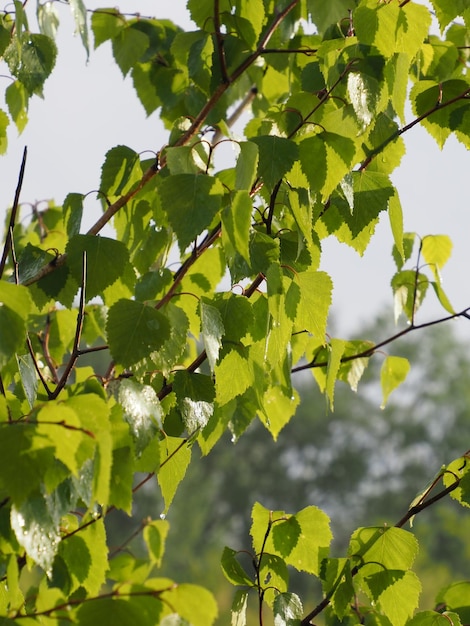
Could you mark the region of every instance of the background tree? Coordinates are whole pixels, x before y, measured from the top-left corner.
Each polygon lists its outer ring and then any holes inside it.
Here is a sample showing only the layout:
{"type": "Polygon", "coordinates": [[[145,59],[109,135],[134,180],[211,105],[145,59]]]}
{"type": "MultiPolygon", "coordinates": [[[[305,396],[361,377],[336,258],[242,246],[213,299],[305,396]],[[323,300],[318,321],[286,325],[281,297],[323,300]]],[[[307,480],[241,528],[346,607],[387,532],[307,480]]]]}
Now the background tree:
{"type": "MultiPolygon", "coordinates": [[[[337,380],[356,390],[372,357],[381,357],[382,407],[410,372],[407,357],[388,353],[389,345],[451,319],[468,318],[470,308],[455,312],[442,287],[441,274],[453,247],[448,236],[404,233],[400,200],[390,176],[404,154],[406,134],[421,123],[441,147],[450,133],[469,145],[468,8],[443,0],[433,2],[442,35],[432,35],[430,9],[416,2],[336,1],[326,4],[296,0],[276,4],[271,0],[187,2],[196,30],[187,33],[169,21],[122,15],[116,8],[88,12],[80,1],[70,2],[86,50],[92,30],[95,48],[109,41],[119,70],[129,76],[147,114],[157,110],[168,130],[168,143],[150,157],[120,144],[106,153],[97,198],[103,214],[85,233],[81,223],[86,193],[70,192],[60,207],[51,202],[33,207],[30,221],[19,219],[20,195],[26,168],[26,149],[8,219],[0,268],[0,446],[1,615],[5,624],[189,624],[204,626],[215,622],[218,610],[214,597],[204,586],[167,578],[161,566],[169,525],[166,517],[184,474],[199,471],[190,461],[200,453],[209,460],[225,432],[255,458],[258,421],[275,441],[289,435],[288,426],[299,405],[298,386],[310,370],[326,400],[311,405],[316,434],[313,447],[297,444],[298,455],[321,457],[322,483],[353,477],[360,492],[354,498],[344,488],[341,507],[313,485],[300,487],[308,500],[298,513],[284,512],[291,499],[249,503],[252,549],[225,548],[221,557],[224,576],[237,587],[232,609],[232,624],[245,625],[248,595],[256,597],[258,624],[265,624],[265,606],[273,612],[276,625],[310,624],[321,614],[326,622],[428,625],[469,622],[468,583],[456,582],[438,594],[439,611],[418,609],[421,584],[412,567],[418,552],[417,538],[402,527],[448,493],[463,504],[469,504],[467,454],[449,460],[409,508],[404,481],[396,483],[404,502],[394,526],[360,527],[332,553],[330,519],[318,504],[336,516],[335,530],[340,533],[346,517],[362,514],[373,492],[386,493],[387,461],[395,457],[409,432],[419,431],[428,445],[441,436],[423,423],[427,398],[437,402],[417,368],[409,379],[421,389],[414,419],[403,419],[406,391],[396,413],[399,430],[387,431],[382,420],[370,421],[371,397],[366,383],[358,401],[364,412],[354,427],[346,420],[324,423],[325,407],[338,407],[337,380]],[[382,213],[389,215],[396,273],[392,280],[396,318],[404,317],[409,324],[378,338],[349,340],[333,336],[328,317],[333,283],[322,263],[322,241],[330,235],[363,254],[382,213]],[[125,539],[112,538],[110,521],[117,510],[131,515],[137,493],[159,486],[162,500],[125,539]],[[433,290],[444,310],[441,318],[422,324],[416,314],[428,290],[433,290]],[[289,588],[289,567],[307,575],[319,598],[289,588]],[[241,139],[232,136],[231,124],[242,108],[252,112],[241,139]],[[388,437],[378,450],[368,435],[375,427],[388,437]],[[129,550],[130,541],[141,534],[145,555],[129,550]],[[230,163],[218,158],[222,144],[234,147],[230,163]],[[352,443],[363,453],[362,463],[353,464],[352,443]],[[115,237],[102,236],[107,225],[114,227],[115,237]],[[410,102],[413,118],[405,121],[406,103],[410,102]]],[[[38,5],[38,33],[33,32],[25,6],[17,2],[1,16],[0,50],[12,79],[5,92],[6,111],[0,117],[3,138],[11,119],[21,131],[26,122],[29,97],[38,94],[55,65],[57,16],[53,3],[38,5]]],[[[285,453],[261,463],[271,485],[278,472],[296,473],[296,433],[285,453]]],[[[401,470],[417,476],[416,456],[433,448],[418,448],[411,459],[400,455],[401,470]]],[[[186,520],[185,537],[196,527],[197,508],[186,520]]],[[[223,481],[225,454],[213,476],[223,481]]],[[[366,523],[373,523],[381,511],[377,508],[366,523]]],[[[429,461],[430,477],[439,464],[429,461]]]]}

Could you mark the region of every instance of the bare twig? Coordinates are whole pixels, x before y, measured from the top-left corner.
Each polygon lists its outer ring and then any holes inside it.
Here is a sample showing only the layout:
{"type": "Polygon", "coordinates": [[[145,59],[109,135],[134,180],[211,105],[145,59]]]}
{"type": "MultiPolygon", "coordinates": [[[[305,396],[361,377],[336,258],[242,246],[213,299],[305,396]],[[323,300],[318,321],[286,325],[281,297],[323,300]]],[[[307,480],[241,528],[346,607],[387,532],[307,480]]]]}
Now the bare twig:
{"type": "Polygon", "coordinates": [[[8,255],[11,249],[13,229],[15,225],[19,204],[19,200],[24,176],[27,154],[27,147],[25,147],[23,153],[22,161],[19,174],[13,205],[11,210],[9,224],[6,238],[0,263],[0,279],[2,278],[8,255]]]}
{"type": "Polygon", "coordinates": [[[218,57],[219,61],[222,80],[225,83],[229,83],[229,78],[228,74],[226,61],[224,44],[224,40],[223,36],[221,32],[219,0],[214,0],[214,19],[215,35],[217,46],[218,57]]]}
{"type": "Polygon", "coordinates": [[[73,369],[80,354],[79,346],[83,327],[85,304],[85,294],[87,270],[87,259],[86,252],[83,253],[82,274],[80,292],[80,296],[75,336],[71,355],[66,367],[56,388],[50,398],[55,400],[65,386],[69,376],[73,369]]]}

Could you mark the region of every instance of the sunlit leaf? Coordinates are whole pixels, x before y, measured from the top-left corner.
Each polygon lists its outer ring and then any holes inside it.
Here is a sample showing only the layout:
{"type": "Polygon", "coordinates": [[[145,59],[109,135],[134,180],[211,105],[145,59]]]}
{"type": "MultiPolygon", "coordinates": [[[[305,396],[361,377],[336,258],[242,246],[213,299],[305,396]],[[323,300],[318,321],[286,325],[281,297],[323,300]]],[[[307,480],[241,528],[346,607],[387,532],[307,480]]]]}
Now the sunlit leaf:
{"type": "Polygon", "coordinates": [[[118,398],[123,410],[123,414],[125,419],[128,423],[135,442],[137,454],[141,454],[162,426],[163,411],[158,398],[153,388],[147,385],[144,385],[132,380],[122,380],[119,386],[118,398]]]}
{"type": "Polygon", "coordinates": [[[161,463],[157,478],[161,489],[165,504],[163,514],[167,513],[176,492],[178,485],[183,479],[185,475],[191,459],[191,449],[185,440],[179,438],[166,436],[160,443],[160,455],[161,463]]]}
{"type": "Polygon", "coordinates": [[[384,408],[390,395],[398,386],[404,382],[410,370],[410,364],[407,358],[393,356],[389,356],[384,359],[381,369],[381,378],[382,394],[383,398],[381,406],[382,410],[384,408]]]}

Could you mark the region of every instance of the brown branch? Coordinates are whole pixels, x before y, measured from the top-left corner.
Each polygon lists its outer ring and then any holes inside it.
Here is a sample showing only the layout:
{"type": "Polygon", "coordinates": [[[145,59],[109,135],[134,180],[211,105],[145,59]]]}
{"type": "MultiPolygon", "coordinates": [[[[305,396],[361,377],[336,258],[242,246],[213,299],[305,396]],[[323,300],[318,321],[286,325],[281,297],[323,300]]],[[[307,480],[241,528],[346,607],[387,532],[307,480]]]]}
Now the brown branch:
{"type": "Polygon", "coordinates": [[[221,32],[219,0],[214,0],[214,19],[215,35],[217,47],[218,56],[220,67],[221,74],[223,83],[230,83],[228,74],[226,61],[224,44],[224,40],[223,36],[221,32]]]}
{"type": "MultiPolygon", "coordinates": [[[[377,343],[365,350],[355,354],[342,357],[340,362],[344,363],[361,358],[365,358],[370,357],[380,348],[391,343],[396,340],[416,330],[422,329],[446,322],[460,317],[464,317],[470,320],[470,306],[462,311],[439,319],[415,325],[411,325],[388,338],[377,343]]],[[[329,364],[327,361],[316,361],[314,359],[308,363],[293,368],[291,373],[294,373],[308,369],[319,367],[325,367],[329,364]]]]}
{"type": "Polygon", "coordinates": [[[27,155],[27,147],[25,147],[23,153],[22,161],[19,174],[13,205],[11,210],[9,224],[0,264],[0,279],[2,278],[8,255],[11,249],[13,241],[12,237],[19,206],[19,200],[24,177],[27,155]]]}
{"type": "Polygon", "coordinates": [[[56,399],[65,386],[80,354],[79,346],[83,327],[85,303],[85,294],[87,270],[87,259],[86,252],[83,253],[82,274],[80,292],[80,297],[77,318],[76,330],[73,344],[72,353],[61,378],[57,386],[51,395],[51,399],[56,399]]]}

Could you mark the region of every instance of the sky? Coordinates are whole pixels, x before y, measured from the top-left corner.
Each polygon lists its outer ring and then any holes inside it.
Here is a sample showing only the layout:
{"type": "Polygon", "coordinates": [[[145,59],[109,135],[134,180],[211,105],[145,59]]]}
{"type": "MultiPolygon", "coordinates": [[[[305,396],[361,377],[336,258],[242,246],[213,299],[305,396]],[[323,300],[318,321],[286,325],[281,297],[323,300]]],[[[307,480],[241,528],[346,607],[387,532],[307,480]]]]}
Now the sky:
{"type": "MultiPolygon", "coordinates": [[[[0,219],[3,223],[6,209],[12,203],[24,146],[28,146],[28,157],[21,198],[23,203],[53,199],[60,205],[68,192],[86,193],[98,188],[102,163],[107,150],[117,145],[127,145],[139,153],[145,150],[157,151],[167,140],[167,134],[158,118],[158,112],[147,117],[133,90],[130,79],[124,80],[112,57],[109,42],[91,52],[89,62],[79,37],[73,35],[74,27],[68,6],[56,2],[61,18],[58,43],[59,53],[56,67],[44,87],[44,100],[34,97],[30,102],[29,123],[20,137],[12,125],[9,131],[9,147],[6,155],[0,157],[0,219]]],[[[452,258],[442,271],[445,289],[456,311],[470,306],[470,241],[469,195],[466,191],[470,169],[469,152],[452,136],[441,151],[423,128],[417,126],[403,136],[408,151],[392,177],[397,186],[404,211],[405,230],[420,234],[448,234],[454,242],[452,258]]],[[[332,310],[335,321],[335,332],[346,339],[384,307],[394,308],[390,284],[395,268],[390,254],[393,241],[387,216],[381,221],[369,247],[362,258],[354,251],[330,238],[325,241],[322,268],[330,274],[335,286],[332,310]]],[[[191,28],[185,0],[120,0],[119,7],[122,13],[138,11],[144,16],[171,19],[184,28],[191,28]]],[[[416,322],[424,322],[446,315],[431,292],[416,322]]],[[[101,213],[101,205],[91,194],[86,203],[86,224],[92,224],[101,213]]],[[[470,320],[459,320],[455,325],[459,333],[470,338],[470,320]]],[[[90,0],[84,3],[91,10],[107,3],[90,0]]]]}

